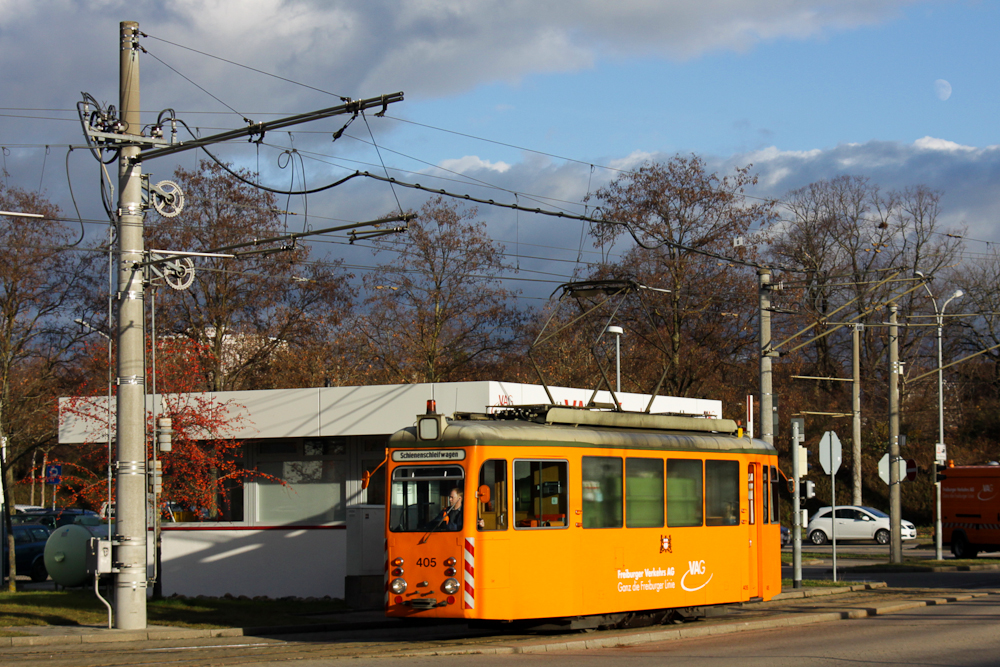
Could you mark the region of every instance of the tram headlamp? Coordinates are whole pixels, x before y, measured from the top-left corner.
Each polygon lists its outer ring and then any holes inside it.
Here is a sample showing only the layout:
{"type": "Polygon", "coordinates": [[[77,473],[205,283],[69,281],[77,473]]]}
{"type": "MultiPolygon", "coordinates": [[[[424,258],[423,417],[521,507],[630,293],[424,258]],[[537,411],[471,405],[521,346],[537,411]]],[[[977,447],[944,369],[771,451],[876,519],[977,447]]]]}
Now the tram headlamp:
{"type": "Polygon", "coordinates": [[[398,595],[404,593],[407,589],[407,584],[405,580],[401,578],[395,578],[390,584],[390,589],[393,593],[398,595]]]}
{"type": "Polygon", "coordinates": [[[460,586],[458,581],[454,578],[449,578],[444,582],[442,586],[442,590],[446,593],[450,595],[454,594],[459,590],[460,586]]]}

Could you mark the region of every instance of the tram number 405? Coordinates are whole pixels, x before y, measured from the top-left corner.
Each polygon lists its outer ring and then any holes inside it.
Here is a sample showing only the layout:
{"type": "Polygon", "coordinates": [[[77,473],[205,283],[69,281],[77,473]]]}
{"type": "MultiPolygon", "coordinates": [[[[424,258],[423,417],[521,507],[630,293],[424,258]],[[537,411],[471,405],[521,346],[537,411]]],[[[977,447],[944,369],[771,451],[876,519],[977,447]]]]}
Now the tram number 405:
{"type": "Polygon", "coordinates": [[[422,567],[437,567],[436,558],[418,558],[416,561],[416,565],[422,567]]]}

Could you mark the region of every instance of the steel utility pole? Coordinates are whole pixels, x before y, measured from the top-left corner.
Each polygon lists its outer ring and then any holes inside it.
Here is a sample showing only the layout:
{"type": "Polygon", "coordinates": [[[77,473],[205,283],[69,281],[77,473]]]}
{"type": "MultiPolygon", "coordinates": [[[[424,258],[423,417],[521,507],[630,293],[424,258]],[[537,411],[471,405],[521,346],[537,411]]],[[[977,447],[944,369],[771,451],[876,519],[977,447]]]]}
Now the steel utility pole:
{"type": "Polygon", "coordinates": [[[860,335],[863,328],[863,324],[853,324],[852,329],[852,351],[853,355],[852,366],[853,373],[852,396],[852,505],[862,505],[861,435],[860,379],[860,335]]]}
{"type": "Polygon", "coordinates": [[[901,492],[898,465],[899,453],[899,394],[898,379],[899,373],[897,307],[896,303],[889,303],[890,318],[889,323],[889,362],[890,366],[889,383],[889,448],[890,524],[891,530],[890,563],[901,563],[901,492]]]}
{"type": "MultiPolygon", "coordinates": [[[[184,256],[198,253],[179,252],[173,257],[147,259],[143,244],[144,211],[141,161],[247,136],[263,136],[266,131],[344,114],[359,114],[368,109],[382,107],[381,115],[389,104],[403,100],[403,92],[359,100],[342,99],[342,104],[331,107],[179,143],[156,136],[141,137],[139,57],[139,23],[128,21],[120,23],[120,88],[118,117],[102,112],[97,125],[87,109],[93,97],[85,93],[81,119],[89,143],[103,150],[116,146],[119,151],[119,200],[116,214],[118,270],[117,303],[117,342],[116,453],[114,465],[116,526],[112,541],[112,567],[115,574],[114,621],[118,629],[142,629],[146,627],[147,552],[146,503],[147,468],[144,367],[144,315],[143,292],[144,269],[184,256]]],[[[182,193],[150,185],[149,202],[164,216],[164,207],[177,215],[183,204],[182,193]]],[[[376,225],[391,220],[410,220],[408,215],[287,236],[293,239],[319,233],[376,225]]],[[[192,265],[173,269],[180,277],[194,271],[192,265]]],[[[281,240],[276,238],[238,244],[233,248],[281,240]]],[[[386,230],[376,230],[373,234],[383,234],[386,230]]]]}
{"type": "Polygon", "coordinates": [[[805,471],[801,470],[801,443],[804,439],[804,433],[800,433],[800,425],[804,425],[804,419],[792,418],[791,423],[792,483],[793,487],[792,492],[793,518],[792,524],[793,568],[793,588],[802,588],[802,577],[801,538],[802,528],[800,494],[801,477],[805,471]]]}
{"type": "MultiPolygon", "coordinates": [[[[937,354],[938,366],[937,373],[939,436],[935,454],[935,472],[937,472],[937,465],[944,465],[946,454],[938,454],[938,449],[944,449],[945,445],[944,401],[943,396],[944,387],[943,382],[943,351],[942,347],[943,329],[943,319],[946,308],[951,301],[964,295],[961,289],[956,290],[943,304],[939,310],[936,299],[925,281],[924,286],[931,298],[935,311],[937,326],[937,354]]],[[[942,525],[941,516],[941,482],[935,478],[935,522],[934,526],[935,540],[935,559],[939,561],[943,559],[942,525]]]]}
{"type": "MultiPolygon", "coordinates": [[[[147,573],[146,569],[145,422],[143,272],[138,266],[143,260],[143,211],[141,185],[141,164],[133,159],[140,151],[139,143],[128,143],[127,136],[121,147],[119,162],[118,241],[117,326],[117,399],[116,422],[117,448],[115,466],[115,506],[114,565],[117,569],[114,595],[115,627],[121,629],[144,629],[147,623],[146,606],[147,573]]],[[[120,24],[120,84],[119,107],[123,135],[137,135],[141,132],[140,108],[138,22],[125,21],[120,24]]]]}
{"type": "Polygon", "coordinates": [[[759,336],[760,358],[760,425],[761,439],[774,446],[773,425],[772,363],[772,356],[777,354],[771,351],[771,311],[770,292],[772,288],[771,283],[771,273],[770,269],[763,268],[758,270],[759,284],[759,336]]]}

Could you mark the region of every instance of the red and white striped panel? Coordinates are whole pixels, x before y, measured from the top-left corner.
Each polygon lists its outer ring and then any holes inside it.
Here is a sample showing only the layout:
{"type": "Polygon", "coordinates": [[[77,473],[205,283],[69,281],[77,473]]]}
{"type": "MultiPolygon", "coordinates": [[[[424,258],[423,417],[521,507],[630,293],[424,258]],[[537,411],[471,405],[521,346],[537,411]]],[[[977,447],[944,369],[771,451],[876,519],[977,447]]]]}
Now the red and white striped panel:
{"type": "Polygon", "coordinates": [[[388,609],[390,596],[389,591],[389,567],[388,542],[386,538],[384,541],[384,604],[386,609],[388,609]]]}
{"type": "Polygon", "coordinates": [[[474,559],[475,553],[475,538],[465,538],[464,561],[464,609],[475,609],[475,583],[474,585],[475,571],[474,559]]]}

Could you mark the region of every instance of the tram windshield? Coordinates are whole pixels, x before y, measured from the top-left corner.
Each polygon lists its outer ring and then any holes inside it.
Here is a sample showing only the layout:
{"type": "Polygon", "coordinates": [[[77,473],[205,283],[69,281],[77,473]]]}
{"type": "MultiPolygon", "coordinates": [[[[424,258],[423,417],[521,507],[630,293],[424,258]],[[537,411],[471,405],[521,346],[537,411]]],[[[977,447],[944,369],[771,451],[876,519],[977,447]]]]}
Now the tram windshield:
{"type": "Polygon", "coordinates": [[[460,466],[412,466],[396,468],[393,472],[390,497],[389,526],[392,532],[455,531],[462,529],[464,509],[464,469],[460,466]]]}

